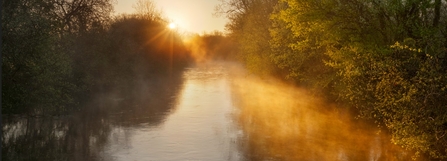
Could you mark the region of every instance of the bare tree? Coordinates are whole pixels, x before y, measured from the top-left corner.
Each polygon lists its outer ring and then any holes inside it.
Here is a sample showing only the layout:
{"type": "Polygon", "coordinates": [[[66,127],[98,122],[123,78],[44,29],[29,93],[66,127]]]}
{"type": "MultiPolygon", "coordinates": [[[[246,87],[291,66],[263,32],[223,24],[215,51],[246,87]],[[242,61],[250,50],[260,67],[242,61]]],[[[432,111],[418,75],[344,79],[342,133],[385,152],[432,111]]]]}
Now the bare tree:
{"type": "Polygon", "coordinates": [[[156,7],[155,3],[151,0],[138,0],[136,4],[132,7],[136,10],[137,15],[150,20],[160,20],[162,16],[162,11],[156,7]]]}
{"type": "Polygon", "coordinates": [[[102,24],[109,19],[109,14],[113,11],[113,7],[111,1],[113,0],[54,0],[55,13],[62,23],[64,30],[71,32],[86,31],[90,29],[96,25],[94,24],[102,24]]]}

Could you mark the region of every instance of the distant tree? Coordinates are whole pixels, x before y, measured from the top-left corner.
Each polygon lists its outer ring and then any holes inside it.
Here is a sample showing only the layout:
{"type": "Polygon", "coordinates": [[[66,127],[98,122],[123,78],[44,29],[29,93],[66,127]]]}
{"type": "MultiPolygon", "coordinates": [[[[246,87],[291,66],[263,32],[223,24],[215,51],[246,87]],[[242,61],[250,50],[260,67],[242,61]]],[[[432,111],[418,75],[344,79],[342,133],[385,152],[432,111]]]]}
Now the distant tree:
{"type": "Polygon", "coordinates": [[[141,16],[142,16],[147,19],[154,20],[161,20],[162,18],[162,11],[158,9],[157,8],[155,4],[152,0],[138,0],[136,4],[132,7],[134,7],[136,11],[136,15],[141,16]]]}
{"type": "Polygon", "coordinates": [[[216,7],[216,14],[223,14],[231,21],[226,25],[226,29],[229,33],[229,38],[235,41],[239,59],[242,60],[248,69],[253,72],[262,75],[274,74],[277,69],[269,57],[271,50],[269,43],[270,37],[269,32],[269,28],[271,24],[270,15],[273,11],[273,7],[277,4],[277,0],[222,0],[220,5],[216,7]]]}
{"type": "Polygon", "coordinates": [[[235,44],[231,40],[229,37],[225,36],[221,31],[215,31],[211,33],[205,33],[201,35],[197,34],[190,37],[187,44],[188,49],[191,50],[192,54],[198,62],[202,61],[206,61],[211,59],[216,60],[230,60],[230,59],[234,60],[234,51],[233,49],[235,44]]]}

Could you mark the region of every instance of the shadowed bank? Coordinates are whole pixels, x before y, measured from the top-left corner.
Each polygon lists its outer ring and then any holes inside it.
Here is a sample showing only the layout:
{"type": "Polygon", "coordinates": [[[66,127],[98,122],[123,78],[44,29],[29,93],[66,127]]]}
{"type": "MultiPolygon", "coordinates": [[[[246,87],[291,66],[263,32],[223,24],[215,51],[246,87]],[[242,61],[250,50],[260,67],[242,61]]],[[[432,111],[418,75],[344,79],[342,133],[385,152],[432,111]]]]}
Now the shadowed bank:
{"type": "MultiPolygon", "coordinates": [[[[30,117],[3,117],[2,124],[2,160],[107,160],[114,160],[109,156],[103,155],[104,150],[108,148],[110,140],[117,129],[136,128],[143,126],[157,126],[164,122],[165,118],[174,110],[176,96],[182,88],[182,76],[177,74],[177,76],[165,77],[160,76],[151,80],[142,81],[126,93],[107,93],[97,97],[94,101],[82,107],[85,110],[67,116],[34,118],[30,117]]],[[[131,135],[128,130],[124,135],[131,135]]]]}

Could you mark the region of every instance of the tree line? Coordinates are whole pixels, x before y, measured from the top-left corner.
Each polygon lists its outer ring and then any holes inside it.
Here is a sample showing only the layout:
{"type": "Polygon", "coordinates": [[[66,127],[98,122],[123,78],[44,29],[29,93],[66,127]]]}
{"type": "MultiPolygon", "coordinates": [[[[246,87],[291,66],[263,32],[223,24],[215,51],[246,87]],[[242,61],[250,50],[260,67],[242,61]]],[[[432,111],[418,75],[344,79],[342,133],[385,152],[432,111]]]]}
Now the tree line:
{"type": "Polygon", "coordinates": [[[416,152],[415,156],[422,154],[434,159],[447,159],[447,153],[447,36],[447,1],[439,0],[326,0],[322,1],[308,0],[221,0],[221,4],[216,7],[216,12],[225,16],[231,21],[227,24],[228,38],[235,42],[238,56],[249,70],[260,75],[272,75],[293,81],[299,86],[309,89],[314,95],[321,96],[349,107],[356,108],[360,117],[373,120],[392,134],[392,142],[405,148],[416,152]]]}
{"type": "Polygon", "coordinates": [[[215,32],[199,34],[194,34],[187,36],[185,45],[186,45],[192,56],[196,60],[194,61],[198,62],[217,60],[233,61],[237,58],[234,57],[236,51],[234,42],[228,37],[223,33],[219,31],[213,31],[215,32]]]}
{"type": "Polygon", "coordinates": [[[3,0],[2,5],[2,68],[2,114],[24,114],[33,116],[66,114],[78,110],[96,95],[112,91],[119,91],[123,96],[133,88],[137,87],[137,82],[143,80],[149,80],[154,77],[177,75],[192,60],[178,33],[167,28],[168,22],[156,8],[151,1],[140,0],[137,4],[135,14],[112,16],[113,8],[111,0],[53,0],[49,1],[35,0],[3,0]]]}

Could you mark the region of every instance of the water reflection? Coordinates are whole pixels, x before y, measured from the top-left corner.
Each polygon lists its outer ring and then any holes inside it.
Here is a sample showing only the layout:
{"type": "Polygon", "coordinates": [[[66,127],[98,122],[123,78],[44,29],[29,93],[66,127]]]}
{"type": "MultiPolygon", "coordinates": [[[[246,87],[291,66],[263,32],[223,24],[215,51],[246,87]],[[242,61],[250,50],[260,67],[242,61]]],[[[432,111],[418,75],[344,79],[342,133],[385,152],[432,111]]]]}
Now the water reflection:
{"type": "Polygon", "coordinates": [[[106,154],[111,156],[117,160],[141,160],[144,158],[151,160],[239,160],[241,159],[237,146],[239,136],[239,132],[233,122],[231,116],[233,108],[230,93],[229,84],[226,71],[224,67],[220,65],[205,65],[188,69],[184,75],[185,79],[184,85],[178,98],[175,112],[168,116],[164,123],[157,126],[142,128],[126,128],[116,131],[113,135],[117,137],[110,141],[106,154]],[[123,144],[124,140],[127,140],[128,144],[123,144]]]}
{"type": "Polygon", "coordinates": [[[134,86],[129,86],[118,89],[114,92],[100,95],[92,102],[87,104],[85,110],[79,113],[70,116],[47,118],[2,117],[2,160],[112,160],[112,158],[103,154],[109,143],[112,133],[116,130],[116,126],[125,127],[138,127],[144,125],[150,125],[155,126],[163,122],[166,116],[172,111],[175,98],[181,88],[182,80],[180,73],[178,76],[159,76],[149,80],[140,80],[133,82],[134,86]]]}
{"type": "Polygon", "coordinates": [[[15,118],[3,119],[2,154],[2,160],[97,160],[99,153],[107,140],[105,139],[110,131],[110,127],[107,120],[101,118],[97,119],[86,115],[84,117],[74,118],[70,117],[54,118],[15,118]]]}
{"type": "Polygon", "coordinates": [[[135,88],[121,88],[106,94],[101,95],[88,105],[85,111],[75,115],[55,118],[3,118],[3,129],[2,144],[3,160],[242,160],[238,145],[242,133],[235,125],[232,118],[233,108],[229,78],[224,64],[217,64],[206,64],[189,69],[175,77],[169,76],[131,82],[135,88]]]}
{"type": "Polygon", "coordinates": [[[353,118],[351,113],[321,102],[306,95],[306,92],[274,81],[260,81],[245,74],[237,68],[230,68],[229,64],[215,63],[190,68],[183,73],[176,76],[155,77],[149,80],[141,80],[133,82],[135,88],[125,88],[100,96],[88,105],[89,109],[73,116],[50,118],[3,118],[2,153],[2,160],[214,160],[342,160],[410,160],[412,154],[390,143],[390,138],[386,132],[381,132],[370,124],[353,118]]]}

